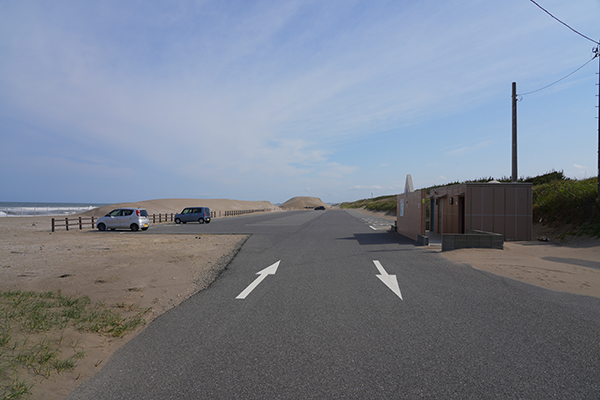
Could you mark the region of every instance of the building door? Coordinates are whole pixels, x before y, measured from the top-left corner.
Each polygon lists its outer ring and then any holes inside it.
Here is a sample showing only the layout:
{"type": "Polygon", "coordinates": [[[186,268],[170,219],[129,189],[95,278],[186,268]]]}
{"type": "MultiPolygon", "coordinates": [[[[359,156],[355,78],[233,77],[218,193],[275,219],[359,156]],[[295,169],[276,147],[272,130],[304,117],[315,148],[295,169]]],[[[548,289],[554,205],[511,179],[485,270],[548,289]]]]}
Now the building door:
{"type": "Polygon", "coordinates": [[[434,223],[435,219],[435,199],[431,198],[430,201],[429,211],[428,220],[429,224],[428,229],[431,233],[435,232],[435,226],[436,224],[434,223]]]}
{"type": "Polygon", "coordinates": [[[458,197],[459,215],[458,214],[459,219],[458,224],[459,222],[459,233],[463,234],[467,233],[465,231],[465,197],[461,196],[462,197],[458,197]]]}
{"type": "Polygon", "coordinates": [[[443,234],[443,221],[444,199],[442,198],[438,198],[437,200],[438,206],[437,229],[437,233],[443,234]]]}

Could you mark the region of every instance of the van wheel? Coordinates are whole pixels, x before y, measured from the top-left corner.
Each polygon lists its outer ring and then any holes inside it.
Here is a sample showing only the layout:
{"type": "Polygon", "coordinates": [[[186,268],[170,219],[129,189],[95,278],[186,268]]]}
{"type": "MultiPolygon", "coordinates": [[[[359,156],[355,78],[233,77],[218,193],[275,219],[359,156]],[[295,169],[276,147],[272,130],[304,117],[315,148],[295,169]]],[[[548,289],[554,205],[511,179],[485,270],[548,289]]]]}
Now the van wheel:
{"type": "Polygon", "coordinates": [[[97,227],[99,231],[105,231],[106,229],[106,225],[103,223],[99,223],[97,227]]]}
{"type": "Polygon", "coordinates": [[[134,223],[135,224],[131,224],[130,227],[130,228],[132,231],[136,231],[139,230],[139,226],[138,225],[134,223]]]}
{"type": "Polygon", "coordinates": [[[197,221],[201,224],[204,224],[204,220],[205,219],[201,218],[197,221]]]}
{"type": "Polygon", "coordinates": [[[176,218],[175,221],[176,224],[180,224],[182,222],[180,218],[176,218]]]}

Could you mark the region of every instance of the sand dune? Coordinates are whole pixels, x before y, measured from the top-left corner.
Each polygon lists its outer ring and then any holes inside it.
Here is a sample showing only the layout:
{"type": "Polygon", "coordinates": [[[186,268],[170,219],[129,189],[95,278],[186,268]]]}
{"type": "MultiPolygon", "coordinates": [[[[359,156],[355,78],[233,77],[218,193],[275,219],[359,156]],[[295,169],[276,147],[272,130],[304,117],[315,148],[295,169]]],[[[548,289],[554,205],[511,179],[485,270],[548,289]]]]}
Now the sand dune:
{"type": "Polygon", "coordinates": [[[323,202],[320,198],[316,197],[298,196],[299,197],[294,197],[290,199],[284,203],[280,205],[280,208],[285,209],[300,209],[313,208],[319,206],[323,206],[328,209],[332,207],[331,206],[323,202]]]}
{"type": "Polygon", "coordinates": [[[248,201],[224,199],[157,199],[155,200],[147,200],[135,202],[113,204],[101,207],[82,213],[81,216],[90,216],[99,217],[104,215],[116,208],[123,207],[137,207],[146,209],[149,214],[170,213],[179,213],[186,207],[209,207],[211,211],[220,212],[234,210],[255,210],[276,211],[281,211],[281,208],[267,201],[248,201]]]}

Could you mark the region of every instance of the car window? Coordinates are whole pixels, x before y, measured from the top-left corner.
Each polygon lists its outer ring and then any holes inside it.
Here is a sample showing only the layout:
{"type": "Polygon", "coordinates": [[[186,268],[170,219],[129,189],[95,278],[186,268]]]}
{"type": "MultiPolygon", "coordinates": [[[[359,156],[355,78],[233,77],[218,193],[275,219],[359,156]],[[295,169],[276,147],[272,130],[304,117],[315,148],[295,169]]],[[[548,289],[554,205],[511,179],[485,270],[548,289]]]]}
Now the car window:
{"type": "Polygon", "coordinates": [[[128,216],[132,214],[133,212],[133,210],[123,210],[123,216],[128,216]]]}
{"type": "Polygon", "coordinates": [[[183,210],[182,214],[188,214],[192,212],[192,209],[188,208],[187,208],[183,210]]]}
{"type": "Polygon", "coordinates": [[[140,215],[145,217],[149,217],[148,216],[147,210],[143,209],[141,210],[140,211],[140,215]]]}
{"type": "Polygon", "coordinates": [[[115,210],[114,210],[107,214],[107,216],[111,216],[115,217],[116,216],[120,216],[121,214],[121,210],[119,209],[115,210]]]}
{"type": "Polygon", "coordinates": [[[210,214],[210,212],[209,208],[206,208],[205,206],[204,211],[206,214],[210,214]]]}

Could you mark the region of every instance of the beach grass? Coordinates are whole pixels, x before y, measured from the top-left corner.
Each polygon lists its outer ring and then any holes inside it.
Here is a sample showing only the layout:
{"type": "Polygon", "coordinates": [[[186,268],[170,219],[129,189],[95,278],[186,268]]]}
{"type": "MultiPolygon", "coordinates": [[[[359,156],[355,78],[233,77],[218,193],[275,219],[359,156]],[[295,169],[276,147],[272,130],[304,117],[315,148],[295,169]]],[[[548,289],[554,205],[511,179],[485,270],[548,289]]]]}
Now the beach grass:
{"type": "Polygon", "coordinates": [[[127,333],[145,324],[144,315],[151,309],[139,309],[132,305],[118,304],[110,307],[102,302],[92,303],[88,296],[64,296],[61,291],[38,292],[22,291],[0,292],[0,372],[1,400],[16,399],[25,399],[30,394],[30,390],[37,381],[50,378],[52,374],[75,370],[78,361],[86,356],[79,340],[65,339],[65,331],[72,328],[77,332],[92,332],[113,337],[121,337],[127,333]],[[132,315],[124,317],[118,309],[132,315]]]}
{"type": "Polygon", "coordinates": [[[384,212],[392,214],[396,214],[397,204],[397,195],[388,195],[386,196],[380,196],[375,198],[358,200],[353,202],[345,202],[340,204],[340,208],[346,208],[350,209],[363,208],[363,207],[367,210],[377,212],[384,212]]]}
{"type": "Polygon", "coordinates": [[[552,226],[570,225],[573,229],[560,236],[572,235],[577,236],[586,235],[600,237],[600,201],[598,197],[598,178],[593,178],[581,180],[558,180],[534,186],[533,195],[534,199],[533,206],[534,221],[552,226]]]}

